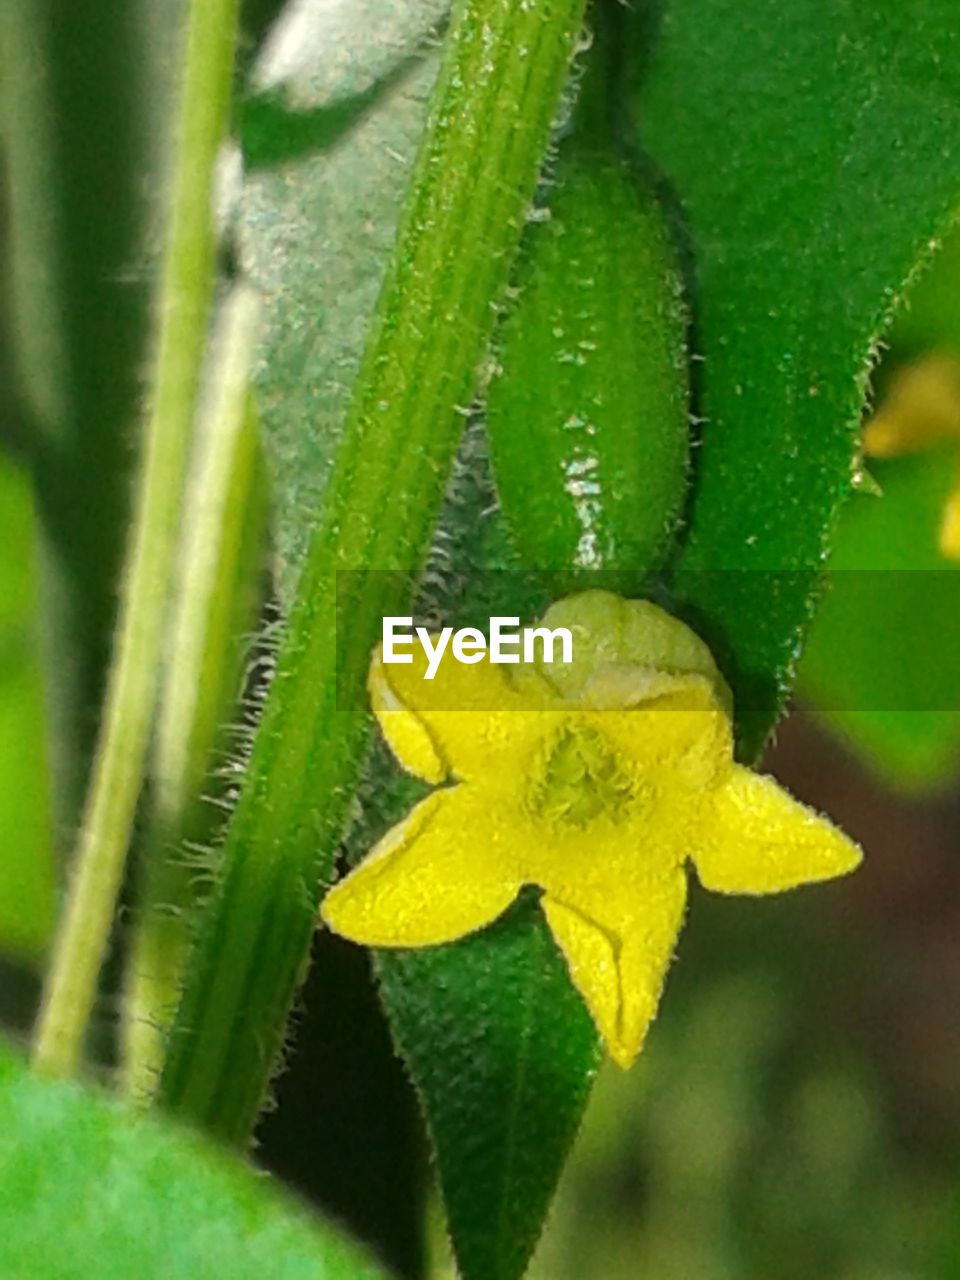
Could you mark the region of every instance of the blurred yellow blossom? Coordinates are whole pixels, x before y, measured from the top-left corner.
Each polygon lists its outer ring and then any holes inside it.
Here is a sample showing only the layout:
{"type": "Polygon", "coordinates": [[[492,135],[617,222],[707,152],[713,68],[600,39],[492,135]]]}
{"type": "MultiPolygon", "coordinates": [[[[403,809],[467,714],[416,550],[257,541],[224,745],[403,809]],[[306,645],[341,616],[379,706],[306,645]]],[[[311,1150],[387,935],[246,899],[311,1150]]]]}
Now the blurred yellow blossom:
{"type": "MultiPolygon", "coordinates": [[[[900,368],[892,379],[890,387],[879,409],[864,429],[864,450],[867,455],[878,458],[891,458],[918,451],[949,441],[960,443],[960,359],[951,354],[934,352],[900,368]]],[[[941,521],[939,540],[940,551],[947,558],[960,560],[960,464],[957,479],[946,502],[941,521]]]]}
{"type": "Polygon", "coordinates": [[[378,649],[368,679],[373,708],[392,751],[406,769],[433,783],[450,783],[428,796],[325,898],[322,917],[335,932],[374,947],[418,947],[446,943],[487,925],[504,911],[527,883],[541,887],[546,920],[613,1059],[624,1068],[634,1061],[653,1017],[685,910],[688,858],[707,888],[728,893],[769,893],[847,873],[861,860],[858,848],[831,824],[790,798],[774,781],[733,763],[729,693],[707,648],[684,624],[651,604],[592,590],[550,607],[542,625],[570,627],[575,639],[572,665],[461,665],[447,656],[433,682],[423,680],[423,655],[409,666],[386,666],[378,649]]]}

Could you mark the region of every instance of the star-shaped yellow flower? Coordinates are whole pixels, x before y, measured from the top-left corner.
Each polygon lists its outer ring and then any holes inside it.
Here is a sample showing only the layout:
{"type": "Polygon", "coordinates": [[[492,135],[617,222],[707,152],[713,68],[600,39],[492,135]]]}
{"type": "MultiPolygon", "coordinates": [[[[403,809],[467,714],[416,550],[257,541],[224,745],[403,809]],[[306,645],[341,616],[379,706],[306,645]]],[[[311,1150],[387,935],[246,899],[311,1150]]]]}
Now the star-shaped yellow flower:
{"type": "Polygon", "coordinates": [[[769,893],[847,873],[860,862],[860,849],[829,823],[790,798],[774,781],[733,763],[728,692],[705,645],[685,625],[653,605],[593,590],[551,606],[541,626],[571,628],[575,661],[565,665],[463,665],[446,656],[434,681],[424,681],[425,662],[386,666],[378,649],[368,679],[372,705],[389,745],[405,769],[433,783],[452,783],[430,794],[325,898],[322,917],[335,932],[374,947],[418,947],[446,943],[487,925],[503,912],[526,884],[540,886],[546,920],[612,1057],[625,1068],[635,1059],[653,1017],[685,910],[688,858],[707,888],[728,893],[769,893]]]}

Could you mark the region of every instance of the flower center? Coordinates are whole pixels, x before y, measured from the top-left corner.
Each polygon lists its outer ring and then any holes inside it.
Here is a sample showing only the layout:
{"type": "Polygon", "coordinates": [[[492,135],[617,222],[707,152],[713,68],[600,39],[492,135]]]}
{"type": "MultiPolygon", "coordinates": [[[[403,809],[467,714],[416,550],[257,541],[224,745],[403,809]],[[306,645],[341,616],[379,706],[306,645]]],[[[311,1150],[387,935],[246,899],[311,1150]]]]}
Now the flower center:
{"type": "Polygon", "coordinates": [[[554,823],[583,827],[604,813],[616,819],[634,792],[630,782],[621,772],[617,758],[600,736],[591,729],[574,729],[566,726],[550,743],[542,768],[537,771],[529,796],[529,807],[536,817],[554,823]]]}

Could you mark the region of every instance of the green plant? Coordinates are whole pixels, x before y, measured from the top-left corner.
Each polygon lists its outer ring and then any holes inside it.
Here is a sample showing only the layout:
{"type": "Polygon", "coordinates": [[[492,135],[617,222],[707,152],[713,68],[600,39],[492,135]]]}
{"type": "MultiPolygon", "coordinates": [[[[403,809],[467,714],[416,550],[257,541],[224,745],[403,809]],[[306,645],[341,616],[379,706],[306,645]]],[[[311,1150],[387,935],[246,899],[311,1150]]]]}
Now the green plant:
{"type": "MultiPolygon", "coordinates": [[[[33,520],[44,550],[35,573],[11,554],[2,559],[9,690],[0,704],[1,798],[14,834],[0,863],[0,943],[34,960],[50,934],[57,833],[78,828],[34,1037],[34,1069],[3,1065],[4,1204],[34,1203],[8,1250],[68,1227],[77,1249],[41,1252],[31,1275],[116,1274],[153,1264],[120,1220],[139,1219],[165,1274],[197,1274],[218,1240],[252,1223],[268,1275],[372,1276],[371,1264],[263,1199],[252,1178],[198,1146],[188,1225],[171,1232],[171,1190],[191,1157],[164,1128],[187,1122],[245,1157],[285,1052],[297,1053],[290,1022],[337,857],[353,864],[424,795],[374,738],[365,682],[384,616],[420,613],[471,626],[498,612],[530,620],[573,584],[653,597],[710,646],[741,763],[755,764],[791,693],[835,538],[844,564],[882,568],[886,533],[858,520],[859,425],[879,344],[905,291],[930,263],[960,204],[960,25],[946,0],[872,3],[671,0],[629,11],[608,0],[459,0],[454,4],[293,5],[276,16],[221,0],[115,10],[96,0],[76,59],[65,27],[30,0],[13,0],[2,20],[8,252],[11,269],[0,398],[7,452],[0,491],[11,544],[33,520]],[[118,1049],[122,1092],[159,1113],[150,1118],[49,1077],[98,1070],[114,1049],[87,1037],[112,944],[126,972],[118,1049]],[[55,1185],[38,1188],[55,1126],[78,1130],[55,1185]],[[124,1196],[97,1227],[96,1180],[116,1176],[124,1196]],[[151,229],[163,240],[158,262],[123,284],[151,229]],[[22,640],[36,594],[44,639],[39,659],[22,640]],[[126,445],[141,397],[145,408],[134,484],[126,445]],[[91,1196],[88,1217],[65,1221],[71,1187],[91,1196]],[[131,505],[116,618],[117,550],[131,505]],[[117,931],[124,891],[131,896],[131,930],[117,931]],[[42,676],[50,715],[36,713],[42,676]]],[[[588,1098],[599,1055],[595,1033],[530,891],[485,930],[441,947],[375,954],[382,1006],[428,1122],[458,1265],[466,1280],[515,1280],[525,1271],[588,1098]]],[[[870,713],[887,632],[903,637],[886,592],[873,602],[880,657],[870,655],[836,603],[826,609],[800,682],[833,718],[844,695],[870,713]]],[[[892,462],[887,499],[907,543],[942,499],[937,461],[920,460],[914,481],[892,462]]],[[[954,722],[945,749],[913,752],[921,782],[953,766],[954,722]]],[[[925,349],[950,342],[950,310],[933,290],[925,349]]],[[[955,698],[955,662],[933,655],[942,684],[903,697],[955,698]]],[[[898,756],[867,715],[866,754],[898,756]]],[[[951,582],[921,604],[955,620],[951,582]]]]}

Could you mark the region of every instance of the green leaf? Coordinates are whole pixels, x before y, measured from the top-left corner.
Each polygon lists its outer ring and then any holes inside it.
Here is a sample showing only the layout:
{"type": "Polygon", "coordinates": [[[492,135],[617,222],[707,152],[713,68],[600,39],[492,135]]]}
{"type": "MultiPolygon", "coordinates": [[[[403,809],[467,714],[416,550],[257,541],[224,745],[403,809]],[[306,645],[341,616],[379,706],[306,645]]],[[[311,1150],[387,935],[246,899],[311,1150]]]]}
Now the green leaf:
{"type": "Polygon", "coordinates": [[[883,496],[856,496],[845,509],[835,541],[829,590],[813,627],[799,673],[798,689],[825,721],[847,739],[871,766],[894,784],[911,789],[941,785],[960,767],[960,564],[944,559],[938,551],[938,530],[944,502],[954,480],[955,464],[951,449],[939,450],[890,462],[869,463],[883,496]]]}
{"type": "Polygon", "coordinates": [[[278,98],[289,111],[310,112],[361,97],[426,45],[436,26],[450,10],[450,0],[290,0],[265,40],[250,78],[256,93],[278,98]]]}
{"type": "Polygon", "coordinates": [[[283,151],[292,135],[307,135],[319,149],[294,159],[253,168],[245,183],[239,209],[238,246],[244,270],[264,298],[263,323],[254,380],[272,478],[280,592],[289,606],[341,437],[368,325],[384,277],[415,152],[424,127],[429,93],[437,74],[438,58],[430,54],[375,91],[359,113],[349,104],[345,113],[333,108],[305,117],[255,104],[246,107],[244,139],[248,163],[283,151]]]}
{"type": "Polygon", "coordinates": [[[782,706],[817,595],[817,574],[840,506],[848,494],[856,432],[872,349],[909,274],[948,224],[960,198],[960,29],[951,0],[914,0],[865,6],[844,0],[689,0],[666,7],[648,68],[634,64],[641,81],[633,103],[642,140],[673,188],[690,236],[700,415],[704,418],[688,542],[675,583],[678,606],[710,642],[738,698],[740,751],[746,759],[757,755],[782,706]]]}
{"type": "Polygon", "coordinates": [[[27,478],[5,458],[0,457],[0,694],[0,832],[4,833],[0,856],[0,950],[34,957],[47,943],[55,913],[51,801],[45,731],[47,726],[38,656],[36,603],[37,577],[32,545],[35,537],[34,504],[27,478]]]}
{"type": "Polygon", "coordinates": [[[570,983],[563,960],[549,934],[536,899],[530,897],[474,938],[443,948],[378,953],[377,967],[393,1034],[420,1095],[435,1152],[454,1251],[464,1280],[513,1280],[523,1274],[540,1233],[561,1170],[581,1119],[599,1054],[596,1036],[588,1013],[570,983]]]}
{"type": "Polygon", "coordinates": [[[89,1089],[38,1079],[7,1051],[0,1048],[0,1274],[42,1280],[88,1280],[92,1277],[135,1277],[139,1280],[187,1280],[216,1275],[249,1280],[383,1280],[383,1274],[354,1247],[275,1189],[266,1177],[196,1137],[185,1135],[152,1117],[142,1116],[89,1089]]]}

